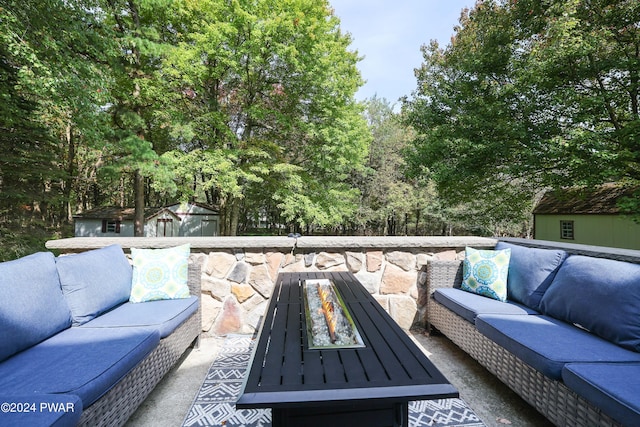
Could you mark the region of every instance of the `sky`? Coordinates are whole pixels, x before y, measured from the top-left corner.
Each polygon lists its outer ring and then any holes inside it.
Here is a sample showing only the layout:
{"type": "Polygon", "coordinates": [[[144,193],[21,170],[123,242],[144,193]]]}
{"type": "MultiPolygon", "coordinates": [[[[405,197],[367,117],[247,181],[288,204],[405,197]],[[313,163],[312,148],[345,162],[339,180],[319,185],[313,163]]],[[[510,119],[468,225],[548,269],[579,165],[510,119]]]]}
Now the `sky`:
{"type": "Polygon", "coordinates": [[[421,46],[435,39],[443,47],[449,43],[459,19],[462,9],[472,7],[476,0],[330,0],[336,16],[341,19],[341,31],[350,33],[353,39],[350,49],[358,52],[359,56],[364,57],[357,65],[366,84],[356,93],[356,100],[363,100],[373,97],[384,98],[393,105],[399,105],[398,99],[403,96],[409,96],[418,85],[413,71],[422,64],[421,46]]]}

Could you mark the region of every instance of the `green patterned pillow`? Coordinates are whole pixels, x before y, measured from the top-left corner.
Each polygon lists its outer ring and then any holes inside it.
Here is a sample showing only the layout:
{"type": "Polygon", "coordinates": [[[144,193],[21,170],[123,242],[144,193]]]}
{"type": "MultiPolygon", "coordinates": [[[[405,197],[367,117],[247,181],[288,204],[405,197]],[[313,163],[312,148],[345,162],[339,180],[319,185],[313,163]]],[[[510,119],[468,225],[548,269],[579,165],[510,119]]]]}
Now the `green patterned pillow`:
{"type": "Polygon", "coordinates": [[[465,259],[463,265],[463,279],[461,288],[466,291],[478,294],[504,302],[507,298],[507,282],[508,270],[511,252],[510,248],[499,250],[478,250],[467,247],[465,253],[465,259]]]}
{"type": "Polygon", "coordinates": [[[133,264],[133,275],[130,302],[135,303],[158,300],[188,298],[190,294],[187,282],[188,260],[190,251],[190,245],[186,244],[177,247],[164,249],[140,249],[132,248],[131,252],[133,264]]]}

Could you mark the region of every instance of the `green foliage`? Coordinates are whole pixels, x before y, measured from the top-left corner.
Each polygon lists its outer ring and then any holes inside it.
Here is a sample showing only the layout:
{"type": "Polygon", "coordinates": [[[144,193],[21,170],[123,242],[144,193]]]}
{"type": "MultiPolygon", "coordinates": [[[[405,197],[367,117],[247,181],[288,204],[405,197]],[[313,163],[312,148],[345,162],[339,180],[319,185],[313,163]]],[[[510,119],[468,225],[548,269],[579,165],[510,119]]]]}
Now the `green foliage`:
{"type": "Polygon", "coordinates": [[[64,210],[64,196],[71,170],[67,166],[67,149],[65,138],[73,133],[72,127],[84,127],[88,139],[100,131],[95,128],[97,81],[99,75],[94,65],[98,58],[91,56],[100,50],[99,38],[87,19],[88,15],[85,7],[73,1],[18,2],[9,0],[0,9],[0,95],[3,101],[0,110],[0,142],[4,154],[0,168],[2,179],[0,210],[13,216],[33,210],[40,212],[43,219],[55,222],[60,210],[64,210]]]}
{"type": "Polygon", "coordinates": [[[638,122],[632,97],[625,98],[623,89],[632,94],[637,82],[635,72],[616,74],[613,70],[634,70],[634,3],[621,3],[624,14],[606,2],[553,1],[483,2],[462,20],[455,43],[444,51],[434,44],[424,49],[425,63],[419,74],[419,89],[400,116],[385,101],[374,99],[363,106],[353,101],[362,80],[356,68],[358,58],[327,1],[303,0],[81,0],[26,2],[8,0],[0,8],[0,149],[0,213],[6,226],[18,214],[15,224],[58,229],[71,221],[72,213],[102,205],[161,205],[177,199],[202,201],[220,208],[224,234],[243,232],[264,221],[275,230],[280,225],[329,231],[340,228],[369,233],[408,233],[435,234],[469,230],[483,234],[513,229],[510,217],[522,222],[533,192],[540,186],[579,178],[584,181],[621,176],[636,180],[638,122]],[[599,177],[587,174],[594,161],[602,172],[599,177]],[[403,175],[408,165],[415,172],[411,179],[403,175]],[[590,120],[597,114],[610,120],[590,120]],[[603,24],[589,28],[586,21],[603,24]]]}
{"type": "Polygon", "coordinates": [[[355,233],[386,235],[405,234],[439,234],[443,223],[449,219],[437,218],[430,213],[436,209],[437,200],[434,192],[428,183],[417,179],[406,179],[406,164],[402,151],[415,135],[412,129],[404,124],[400,115],[393,111],[393,107],[387,100],[374,97],[366,102],[365,116],[372,139],[365,168],[353,174],[351,180],[360,191],[359,208],[350,225],[355,233]]]}
{"type": "Polygon", "coordinates": [[[23,224],[2,222],[4,224],[0,228],[0,262],[9,261],[38,252],[46,251],[45,244],[47,241],[61,237],[59,230],[52,230],[39,224],[23,224]]]}
{"type": "Polygon", "coordinates": [[[172,115],[180,121],[174,125],[174,136],[181,140],[179,151],[171,154],[173,158],[190,159],[193,152],[202,153],[204,158],[219,162],[219,166],[188,160],[184,162],[182,197],[204,194],[205,199],[220,206],[224,217],[226,233],[233,234],[238,227],[241,203],[255,212],[265,212],[281,221],[303,226],[308,224],[335,225],[345,220],[355,209],[353,191],[345,182],[351,170],[361,167],[367,151],[367,128],[352,97],[361,81],[356,68],[357,57],[347,50],[350,40],[340,33],[337,19],[331,15],[327,3],[307,0],[269,1],[254,2],[210,0],[185,4],[179,10],[184,31],[178,38],[178,44],[167,59],[168,69],[184,97],[174,108],[172,115]]]}
{"type": "Polygon", "coordinates": [[[418,73],[418,87],[412,99],[404,104],[409,123],[419,132],[407,155],[414,175],[432,178],[437,184],[440,196],[451,205],[470,200],[483,200],[477,213],[504,223],[510,216],[524,219],[539,188],[597,184],[609,181],[638,181],[638,139],[634,137],[638,119],[638,76],[640,61],[640,3],[627,1],[542,1],[483,1],[462,17],[452,44],[444,49],[433,43],[423,48],[424,63],[418,73]]]}

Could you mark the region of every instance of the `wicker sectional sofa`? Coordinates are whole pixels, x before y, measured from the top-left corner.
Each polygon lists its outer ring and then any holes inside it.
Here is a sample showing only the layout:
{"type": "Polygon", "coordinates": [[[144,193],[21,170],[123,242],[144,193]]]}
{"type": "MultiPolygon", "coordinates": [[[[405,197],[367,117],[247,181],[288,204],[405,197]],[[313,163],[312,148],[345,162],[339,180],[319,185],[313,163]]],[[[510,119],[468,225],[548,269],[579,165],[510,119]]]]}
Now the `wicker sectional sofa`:
{"type": "Polygon", "coordinates": [[[640,290],[640,258],[628,262],[610,259],[616,257],[615,251],[590,253],[577,245],[561,248],[540,242],[518,243],[498,242],[496,249],[511,249],[508,277],[508,300],[503,302],[461,290],[463,261],[430,261],[427,266],[427,316],[430,327],[438,330],[485,367],[557,426],[640,426],[640,290]]]}
{"type": "MultiPolygon", "coordinates": [[[[138,303],[130,303],[132,268],[122,249],[114,246],[56,258],[50,253],[43,252],[0,264],[0,426],[114,426],[123,425],[190,345],[197,345],[201,329],[200,286],[200,267],[189,262],[186,273],[190,296],[138,303]]],[[[180,274],[184,279],[184,268],[180,274]]]]}

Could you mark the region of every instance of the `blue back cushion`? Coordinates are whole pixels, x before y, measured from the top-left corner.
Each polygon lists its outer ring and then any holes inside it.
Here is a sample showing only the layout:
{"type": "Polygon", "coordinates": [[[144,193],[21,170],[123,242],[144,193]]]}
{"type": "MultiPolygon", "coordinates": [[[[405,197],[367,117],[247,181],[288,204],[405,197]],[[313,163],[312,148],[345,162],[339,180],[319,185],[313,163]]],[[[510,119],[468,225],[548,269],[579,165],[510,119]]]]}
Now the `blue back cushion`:
{"type": "Polygon", "coordinates": [[[572,255],[563,263],[551,285],[541,300],[541,309],[543,313],[561,320],[578,325],[605,339],[631,350],[640,351],[640,265],[607,259],[572,255]]]}
{"type": "Polygon", "coordinates": [[[495,250],[511,248],[511,255],[507,283],[508,299],[522,304],[538,311],[541,298],[553,280],[560,266],[567,257],[567,252],[559,250],[532,248],[502,242],[498,242],[495,250]]]}
{"type": "Polygon", "coordinates": [[[57,257],[56,263],[63,291],[71,310],[74,327],[83,324],[129,299],[130,295],[132,278],[132,268],[121,247],[116,244],[103,248],[82,253],[57,257]]]}
{"type": "Polygon", "coordinates": [[[62,293],[53,254],[43,252],[27,256],[18,260],[0,263],[0,361],[6,359],[12,355],[32,346],[61,331],[71,326],[71,314],[62,293]]]}

